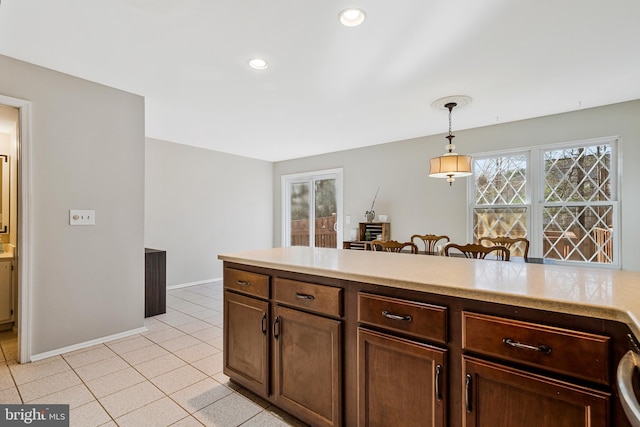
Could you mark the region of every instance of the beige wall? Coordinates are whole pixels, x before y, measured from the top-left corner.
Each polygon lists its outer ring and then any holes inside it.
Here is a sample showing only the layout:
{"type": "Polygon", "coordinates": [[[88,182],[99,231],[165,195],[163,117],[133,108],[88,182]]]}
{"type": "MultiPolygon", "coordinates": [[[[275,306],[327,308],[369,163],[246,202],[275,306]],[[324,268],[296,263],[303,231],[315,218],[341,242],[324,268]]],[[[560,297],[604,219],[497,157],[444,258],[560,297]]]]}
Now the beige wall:
{"type": "MultiPolygon", "coordinates": [[[[381,187],[374,210],[379,214],[389,214],[392,239],[406,240],[414,233],[440,233],[450,235],[453,241],[467,241],[467,179],[457,180],[451,188],[444,181],[428,177],[428,159],[444,153],[445,135],[441,135],[396,142],[370,147],[275,163],[273,187],[279,190],[281,175],[340,167],[344,168],[344,215],[351,215],[352,225],[345,225],[344,238],[349,240],[349,228],[362,221],[364,212],[369,209],[375,190],[381,187]]],[[[523,121],[455,132],[457,152],[469,154],[574,141],[611,136],[621,136],[622,160],[621,222],[622,226],[622,264],[624,269],[640,270],[640,259],[637,255],[636,245],[640,238],[640,225],[636,219],[640,208],[640,168],[635,166],[640,160],[640,100],[523,121]]],[[[280,191],[274,193],[274,246],[281,245],[281,210],[280,191]]]]}
{"type": "Polygon", "coordinates": [[[0,95],[31,101],[31,121],[30,148],[31,153],[32,271],[32,354],[35,355],[142,327],[144,319],[144,98],[0,55],[0,95]],[[69,209],[94,209],[96,213],[96,226],[69,226],[69,209]]]}
{"type": "Polygon", "coordinates": [[[273,171],[272,163],[148,138],[146,143],[145,204],[145,247],[167,250],[167,285],[172,286],[222,279],[222,262],[216,258],[219,253],[272,247],[273,199],[272,177],[273,171]]]}

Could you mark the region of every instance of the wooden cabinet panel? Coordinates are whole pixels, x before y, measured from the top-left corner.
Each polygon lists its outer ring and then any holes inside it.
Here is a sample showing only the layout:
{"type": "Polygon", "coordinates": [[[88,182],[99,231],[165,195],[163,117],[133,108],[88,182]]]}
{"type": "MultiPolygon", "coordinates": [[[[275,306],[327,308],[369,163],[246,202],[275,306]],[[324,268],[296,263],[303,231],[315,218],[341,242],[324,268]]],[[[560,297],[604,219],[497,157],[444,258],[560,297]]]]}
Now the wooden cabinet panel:
{"type": "Polygon", "coordinates": [[[274,398],[277,405],[315,426],[342,426],[342,322],[276,305],[274,311],[273,333],[275,368],[273,381],[274,389],[274,398]]]}
{"type": "Polygon", "coordinates": [[[258,299],[236,294],[225,290],[224,295],[224,341],[223,345],[224,361],[223,373],[260,395],[267,396],[269,392],[268,374],[269,370],[268,334],[269,318],[269,303],[258,299]]]}
{"type": "Polygon", "coordinates": [[[13,305],[12,286],[12,259],[6,259],[4,260],[0,260],[0,323],[12,322],[13,318],[12,309],[13,305]]]}
{"type": "Polygon", "coordinates": [[[418,427],[445,426],[446,408],[445,404],[446,390],[446,350],[441,349],[424,344],[364,329],[358,327],[358,427],[389,426],[418,427]]]}
{"type": "Polygon", "coordinates": [[[444,307],[406,300],[363,293],[358,293],[358,322],[380,327],[405,334],[438,342],[445,343],[447,338],[446,329],[447,309],[444,307]]]}
{"type": "Polygon", "coordinates": [[[156,315],[166,313],[166,251],[154,249],[145,248],[145,317],[155,316],[156,315]]]}
{"type": "Polygon", "coordinates": [[[538,367],[607,385],[610,383],[609,372],[609,338],[603,336],[509,319],[466,312],[463,312],[463,349],[478,353],[532,366],[538,367]]]}
{"type": "Polygon", "coordinates": [[[507,426],[530,427],[609,427],[610,394],[533,374],[465,356],[463,360],[463,382],[462,386],[464,407],[463,426],[468,427],[507,426]]]}
{"type": "Polygon", "coordinates": [[[269,299],[270,285],[270,277],[266,275],[258,274],[230,268],[224,268],[224,285],[225,289],[231,289],[235,291],[265,299],[269,299]]]}
{"type": "Polygon", "coordinates": [[[342,316],[342,295],[343,291],[341,288],[319,285],[286,279],[276,278],[274,285],[274,299],[279,303],[285,304],[336,317],[342,316]]]}

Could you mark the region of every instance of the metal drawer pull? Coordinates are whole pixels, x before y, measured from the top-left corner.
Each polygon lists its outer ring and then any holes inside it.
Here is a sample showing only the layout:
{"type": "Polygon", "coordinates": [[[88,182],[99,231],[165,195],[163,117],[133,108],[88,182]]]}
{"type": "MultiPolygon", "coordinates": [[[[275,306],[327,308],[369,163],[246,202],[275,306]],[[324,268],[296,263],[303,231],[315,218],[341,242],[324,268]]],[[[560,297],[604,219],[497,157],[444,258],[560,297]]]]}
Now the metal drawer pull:
{"type": "Polygon", "coordinates": [[[621,402],[624,411],[630,423],[634,427],[640,427],[640,406],[634,392],[633,383],[633,378],[638,366],[638,355],[630,350],[622,357],[617,368],[617,386],[620,392],[621,402]]]}
{"type": "Polygon", "coordinates": [[[521,343],[514,340],[510,338],[504,338],[503,343],[514,348],[533,351],[540,352],[547,354],[550,354],[552,350],[550,346],[544,345],[535,346],[521,343]]]}
{"type": "Polygon", "coordinates": [[[297,299],[314,300],[315,297],[313,295],[298,293],[300,292],[296,292],[296,297],[297,299]]]}
{"type": "Polygon", "coordinates": [[[435,392],[437,400],[442,400],[441,383],[442,367],[439,363],[436,367],[435,389],[435,392]]]}
{"type": "Polygon", "coordinates": [[[279,339],[280,329],[280,316],[276,316],[276,317],[273,324],[273,335],[276,340],[279,339]]]}
{"type": "Polygon", "coordinates": [[[465,387],[465,403],[466,411],[469,413],[473,412],[472,411],[471,394],[472,376],[470,374],[466,374],[465,387]]]}
{"type": "Polygon", "coordinates": [[[411,322],[413,318],[409,315],[399,315],[393,314],[385,310],[385,311],[382,312],[382,315],[390,319],[395,320],[399,320],[411,322]]]}
{"type": "Polygon", "coordinates": [[[251,282],[250,281],[246,281],[238,280],[237,283],[238,285],[245,286],[251,286],[251,282]]]}
{"type": "Polygon", "coordinates": [[[263,335],[266,335],[267,329],[267,316],[266,312],[263,312],[263,315],[261,321],[261,327],[263,335]]]}

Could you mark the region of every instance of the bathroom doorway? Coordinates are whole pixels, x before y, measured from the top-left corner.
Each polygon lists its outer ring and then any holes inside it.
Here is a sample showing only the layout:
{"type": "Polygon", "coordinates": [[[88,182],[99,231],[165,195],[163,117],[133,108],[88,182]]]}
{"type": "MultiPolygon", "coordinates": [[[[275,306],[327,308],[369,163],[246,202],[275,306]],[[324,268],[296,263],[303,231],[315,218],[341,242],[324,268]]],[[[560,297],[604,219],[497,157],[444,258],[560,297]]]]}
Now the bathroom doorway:
{"type": "Polygon", "coordinates": [[[19,360],[18,353],[18,336],[20,325],[19,319],[18,292],[18,260],[17,256],[18,228],[18,158],[20,134],[20,109],[10,105],[0,104],[0,357],[9,362],[19,360]]]}
{"type": "Polygon", "coordinates": [[[31,159],[30,155],[31,119],[31,102],[24,100],[6,96],[0,94],[0,106],[3,112],[7,112],[9,119],[5,119],[8,123],[4,129],[9,129],[9,134],[16,134],[9,138],[9,145],[11,162],[9,163],[11,184],[13,192],[9,200],[9,210],[8,227],[11,231],[8,236],[0,237],[4,245],[4,239],[10,242],[6,249],[12,251],[12,268],[11,272],[12,292],[12,323],[10,331],[17,337],[14,348],[17,363],[26,363],[31,361],[31,325],[30,321],[31,309],[31,246],[31,207],[30,203],[31,185],[31,159]]]}

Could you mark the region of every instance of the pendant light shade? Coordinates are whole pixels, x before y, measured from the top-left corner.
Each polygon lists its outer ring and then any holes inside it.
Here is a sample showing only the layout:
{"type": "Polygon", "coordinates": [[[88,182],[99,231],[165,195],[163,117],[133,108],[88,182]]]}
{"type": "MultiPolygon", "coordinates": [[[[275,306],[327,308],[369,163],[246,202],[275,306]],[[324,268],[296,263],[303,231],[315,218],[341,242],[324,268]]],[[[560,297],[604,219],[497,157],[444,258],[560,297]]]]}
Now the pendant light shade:
{"type": "Polygon", "coordinates": [[[442,156],[430,159],[430,171],[429,176],[436,178],[448,178],[449,176],[458,177],[464,177],[472,175],[472,168],[471,164],[472,160],[471,156],[465,155],[459,155],[454,153],[450,154],[447,153],[442,156]]]}
{"type": "Polygon", "coordinates": [[[430,159],[430,169],[429,176],[435,178],[446,178],[448,183],[452,185],[456,178],[470,176],[472,173],[472,157],[468,155],[460,155],[454,152],[455,146],[452,141],[455,136],[451,133],[451,112],[458,103],[450,102],[444,105],[449,111],[449,134],[445,137],[450,141],[446,146],[447,152],[441,156],[430,159]]]}

